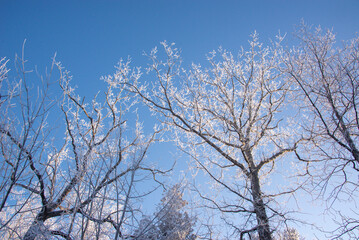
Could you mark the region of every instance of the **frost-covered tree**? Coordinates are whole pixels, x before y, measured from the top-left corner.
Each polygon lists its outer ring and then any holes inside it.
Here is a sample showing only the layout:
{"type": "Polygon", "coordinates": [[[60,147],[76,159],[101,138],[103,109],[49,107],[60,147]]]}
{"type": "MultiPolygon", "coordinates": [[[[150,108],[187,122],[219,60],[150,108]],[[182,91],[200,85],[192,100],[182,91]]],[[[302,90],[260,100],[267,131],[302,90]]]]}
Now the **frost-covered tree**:
{"type": "Polygon", "coordinates": [[[134,238],[141,240],[192,240],[196,239],[196,235],[193,232],[193,228],[195,224],[195,219],[188,214],[184,209],[187,203],[183,198],[183,191],[178,183],[166,191],[156,212],[151,219],[149,216],[144,216],[140,223],[139,227],[134,233],[134,238]]]}
{"type": "MultiPolygon", "coordinates": [[[[306,239],[302,237],[295,228],[289,228],[291,227],[284,229],[286,230],[276,232],[275,236],[274,237],[275,240],[304,240],[306,239]]],[[[247,238],[250,240],[258,240],[260,239],[258,235],[259,234],[252,234],[247,238]]]]}
{"type": "Polygon", "coordinates": [[[96,96],[93,100],[88,102],[83,98],[77,95],[70,82],[72,76],[54,59],[51,69],[45,76],[38,79],[26,67],[24,57],[16,58],[15,68],[18,74],[12,78],[9,75],[5,59],[0,60],[0,165],[1,169],[0,184],[0,239],[7,239],[107,239],[123,239],[131,230],[133,219],[140,209],[135,200],[146,194],[146,189],[136,189],[137,182],[144,179],[147,175],[151,177],[160,172],[148,166],[144,162],[148,148],[155,139],[156,133],[149,136],[144,135],[141,126],[129,112],[135,102],[129,93],[111,84],[107,77],[108,86],[103,95],[96,96]]]}
{"type": "Polygon", "coordinates": [[[281,232],[280,232],[276,238],[276,240],[304,240],[304,238],[300,236],[300,235],[296,229],[294,228],[288,228],[281,232]]]}
{"type": "MultiPolygon", "coordinates": [[[[173,131],[178,146],[195,160],[195,168],[200,169],[211,178],[212,191],[221,192],[212,196],[199,191],[200,196],[206,201],[207,207],[216,209],[228,217],[222,217],[227,225],[233,227],[235,233],[242,237],[256,231],[263,240],[272,239],[272,228],[286,217],[274,204],[275,198],[283,194],[291,194],[295,189],[290,186],[285,190],[277,186],[273,192],[265,192],[263,186],[278,163],[295,150],[300,139],[295,136],[296,130],[288,119],[285,111],[289,103],[287,98],[290,86],[279,70],[281,64],[282,54],[279,42],[270,47],[263,47],[258,40],[258,35],[254,34],[248,51],[242,51],[237,58],[225,50],[213,51],[208,57],[209,67],[203,67],[194,64],[187,70],[181,69],[181,58],[178,50],[173,46],[163,42],[164,52],[162,59],[156,48],[148,55],[151,62],[147,70],[149,75],[142,77],[148,79],[147,85],[137,78],[128,77],[129,67],[128,63],[123,63],[118,66],[116,81],[120,84],[126,84],[130,90],[140,95],[148,107],[158,114],[163,124],[173,131]],[[232,197],[221,197],[224,195],[232,197]]],[[[283,162],[289,164],[290,160],[283,162]]]]}
{"type": "MultiPolygon", "coordinates": [[[[314,30],[302,23],[296,34],[300,41],[300,45],[289,51],[285,61],[286,66],[285,71],[289,74],[289,79],[297,85],[296,99],[305,117],[302,124],[310,141],[305,144],[298,152],[299,159],[308,164],[307,176],[314,182],[310,187],[311,193],[318,193],[329,201],[330,210],[334,210],[333,203],[339,200],[345,200],[354,203],[358,196],[359,158],[359,103],[359,38],[355,38],[349,41],[338,43],[332,31],[324,31],[319,27],[314,30]]],[[[356,206],[351,207],[356,216],[356,220],[351,217],[345,217],[341,210],[341,204],[335,211],[336,221],[343,220],[335,235],[339,237],[345,234],[354,238],[359,238],[359,216],[356,206]]]]}

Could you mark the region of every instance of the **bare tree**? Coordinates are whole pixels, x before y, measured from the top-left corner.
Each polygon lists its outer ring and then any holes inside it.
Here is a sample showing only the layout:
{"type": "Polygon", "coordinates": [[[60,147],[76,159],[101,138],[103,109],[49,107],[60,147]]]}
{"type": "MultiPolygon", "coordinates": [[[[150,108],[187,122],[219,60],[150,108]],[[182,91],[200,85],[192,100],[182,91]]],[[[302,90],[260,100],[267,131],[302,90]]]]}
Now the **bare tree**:
{"type": "MultiPolygon", "coordinates": [[[[7,144],[3,144],[3,139],[1,139],[1,144],[2,154],[4,157],[4,161],[1,162],[1,171],[5,177],[1,178],[1,183],[0,188],[1,196],[0,211],[3,209],[6,202],[13,186],[16,181],[17,176],[17,172],[16,167],[11,170],[8,165],[7,161],[9,161],[9,157],[7,157],[11,154],[10,150],[6,155],[4,153],[7,148],[7,144]]],[[[0,61],[0,90],[1,88],[0,97],[0,112],[5,113],[9,111],[10,104],[11,100],[16,93],[17,86],[12,86],[7,80],[7,74],[9,71],[6,65],[8,61],[4,57],[0,61]]],[[[8,123],[10,119],[4,117],[6,116],[1,115],[1,120],[0,125],[1,126],[0,130],[2,134],[4,132],[3,128],[8,123]]]]}
{"type": "Polygon", "coordinates": [[[97,96],[88,103],[76,94],[70,83],[71,76],[55,59],[49,72],[37,82],[28,78],[31,72],[26,70],[23,56],[16,61],[18,75],[11,80],[7,77],[6,60],[1,60],[0,75],[1,83],[1,121],[0,126],[1,138],[1,182],[0,235],[2,239],[48,239],[54,237],[68,239],[124,239],[136,224],[136,217],[139,212],[139,206],[135,204],[140,198],[153,190],[136,189],[137,182],[154,177],[158,174],[165,173],[146,165],[144,161],[150,144],[155,141],[157,131],[148,137],[143,134],[142,127],[135,116],[129,114],[136,101],[129,93],[111,84],[110,77],[104,79],[108,82],[108,87],[104,95],[97,96]],[[58,74],[58,80],[54,82],[50,76],[58,74]],[[53,88],[58,84],[60,89],[53,88]],[[64,130],[65,134],[60,133],[64,130]]]}
{"type": "MultiPolygon", "coordinates": [[[[357,196],[359,165],[358,139],[359,129],[358,107],[359,73],[359,39],[356,38],[338,45],[335,41],[335,35],[330,31],[323,31],[319,27],[313,31],[303,23],[296,35],[300,41],[300,46],[289,51],[285,63],[287,72],[290,78],[297,86],[297,99],[305,118],[303,126],[312,141],[296,153],[300,160],[308,163],[308,174],[315,184],[312,192],[319,191],[320,195],[324,196],[330,201],[329,208],[331,208],[334,202],[340,199],[349,199],[352,203],[357,196]]],[[[343,221],[343,227],[347,233],[349,228],[351,233],[359,237],[357,221],[346,221],[349,219],[343,221]]]]}
{"type": "Polygon", "coordinates": [[[241,239],[252,232],[258,232],[260,239],[272,239],[272,233],[278,220],[287,220],[286,216],[275,208],[274,199],[280,195],[293,193],[295,189],[290,187],[273,193],[263,191],[265,178],[268,178],[280,160],[295,150],[300,139],[295,137],[295,129],[289,131],[292,127],[288,121],[282,119],[287,116],[282,112],[288,105],[287,97],[290,86],[283,79],[279,67],[281,63],[282,54],[279,42],[270,47],[263,47],[258,40],[258,35],[254,34],[248,51],[242,51],[237,59],[225,50],[214,51],[208,56],[209,68],[204,68],[194,64],[188,71],[181,69],[181,60],[178,49],[164,42],[164,58],[159,57],[156,47],[148,56],[151,61],[148,68],[149,78],[153,75],[152,86],[141,84],[139,78],[128,78],[129,64],[124,62],[118,66],[117,83],[127,84],[131,90],[140,95],[148,106],[161,117],[160,121],[175,133],[177,144],[196,161],[196,167],[204,171],[212,180],[212,184],[221,188],[223,192],[207,195],[199,193],[207,202],[207,206],[236,217],[234,223],[228,218],[224,218],[227,224],[234,228],[241,239]],[[223,193],[232,197],[224,197],[223,193]]]}

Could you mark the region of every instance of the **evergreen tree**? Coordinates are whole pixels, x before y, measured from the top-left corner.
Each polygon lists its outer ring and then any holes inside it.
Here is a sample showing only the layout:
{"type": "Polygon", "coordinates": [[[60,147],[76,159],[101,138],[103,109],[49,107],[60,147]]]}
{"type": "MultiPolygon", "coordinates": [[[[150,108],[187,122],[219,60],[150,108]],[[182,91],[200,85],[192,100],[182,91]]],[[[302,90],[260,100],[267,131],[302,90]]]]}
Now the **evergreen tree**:
{"type": "Polygon", "coordinates": [[[196,239],[196,235],[193,232],[193,227],[195,223],[195,219],[189,216],[183,209],[188,203],[183,199],[183,192],[179,184],[177,184],[174,186],[165,193],[162,199],[157,211],[152,218],[144,216],[134,234],[135,239],[144,240],[188,240],[192,240],[196,239]]]}

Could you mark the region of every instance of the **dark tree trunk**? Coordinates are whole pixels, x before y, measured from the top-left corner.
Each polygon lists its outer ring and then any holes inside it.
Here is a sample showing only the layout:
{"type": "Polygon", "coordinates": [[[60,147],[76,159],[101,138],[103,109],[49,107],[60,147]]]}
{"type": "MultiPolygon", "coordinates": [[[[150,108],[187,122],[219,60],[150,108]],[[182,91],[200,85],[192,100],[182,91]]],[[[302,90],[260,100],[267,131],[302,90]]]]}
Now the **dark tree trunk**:
{"type": "Polygon", "coordinates": [[[251,173],[251,186],[253,202],[253,205],[256,216],[258,227],[257,229],[259,237],[260,240],[272,240],[271,232],[270,230],[268,217],[266,211],[265,205],[263,201],[260,187],[260,183],[257,170],[251,173]]]}
{"type": "Polygon", "coordinates": [[[23,239],[24,240],[35,240],[35,239],[41,232],[41,227],[44,223],[43,221],[39,221],[35,220],[31,225],[29,229],[27,231],[23,239]]]}
{"type": "Polygon", "coordinates": [[[47,209],[45,208],[43,208],[38,214],[35,219],[32,223],[30,227],[27,231],[23,239],[24,240],[35,240],[37,236],[43,233],[44,229],[44,222],[46,221],[47,217],[47,209]]]}

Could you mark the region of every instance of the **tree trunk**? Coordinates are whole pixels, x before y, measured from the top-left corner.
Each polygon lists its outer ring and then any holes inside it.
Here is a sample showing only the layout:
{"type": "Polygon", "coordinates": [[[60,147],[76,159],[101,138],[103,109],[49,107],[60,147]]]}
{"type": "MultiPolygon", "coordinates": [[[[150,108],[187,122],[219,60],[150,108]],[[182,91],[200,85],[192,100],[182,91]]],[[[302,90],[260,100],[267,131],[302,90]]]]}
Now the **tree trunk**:
{"type": "Polygon", "coordinates": [[[41,226],[43,226],[44,222],[42,221],[34,220],[30,227],[27,231],[23,239],[24,240],[35,240],[35,239],[41,232],[41,226]]]}
{"type": "Polygon", "coordinates": [[[266,210],[265,205],[263,201],[260,186],[260,184],[257,171],[255,171],[251,173],[251,186],[253,202],[253,205],[257,220],[258,228],[257,232],[258,230],[259,239],[262,240],[272,240],[271,232],[270,230],[268,217],[266,213],[266,210]]]}
{"type": "Polygon", "coordinates": [[[24,240],[35,240],[36,237],[44,233],[44,228],[45,230],[44,223],[47,218],[46,219],[47,212],[45,208],[43,208],[38,214],[35,219],[32,223],[30,227],[27,231],[23,239],[24,240]]]}

